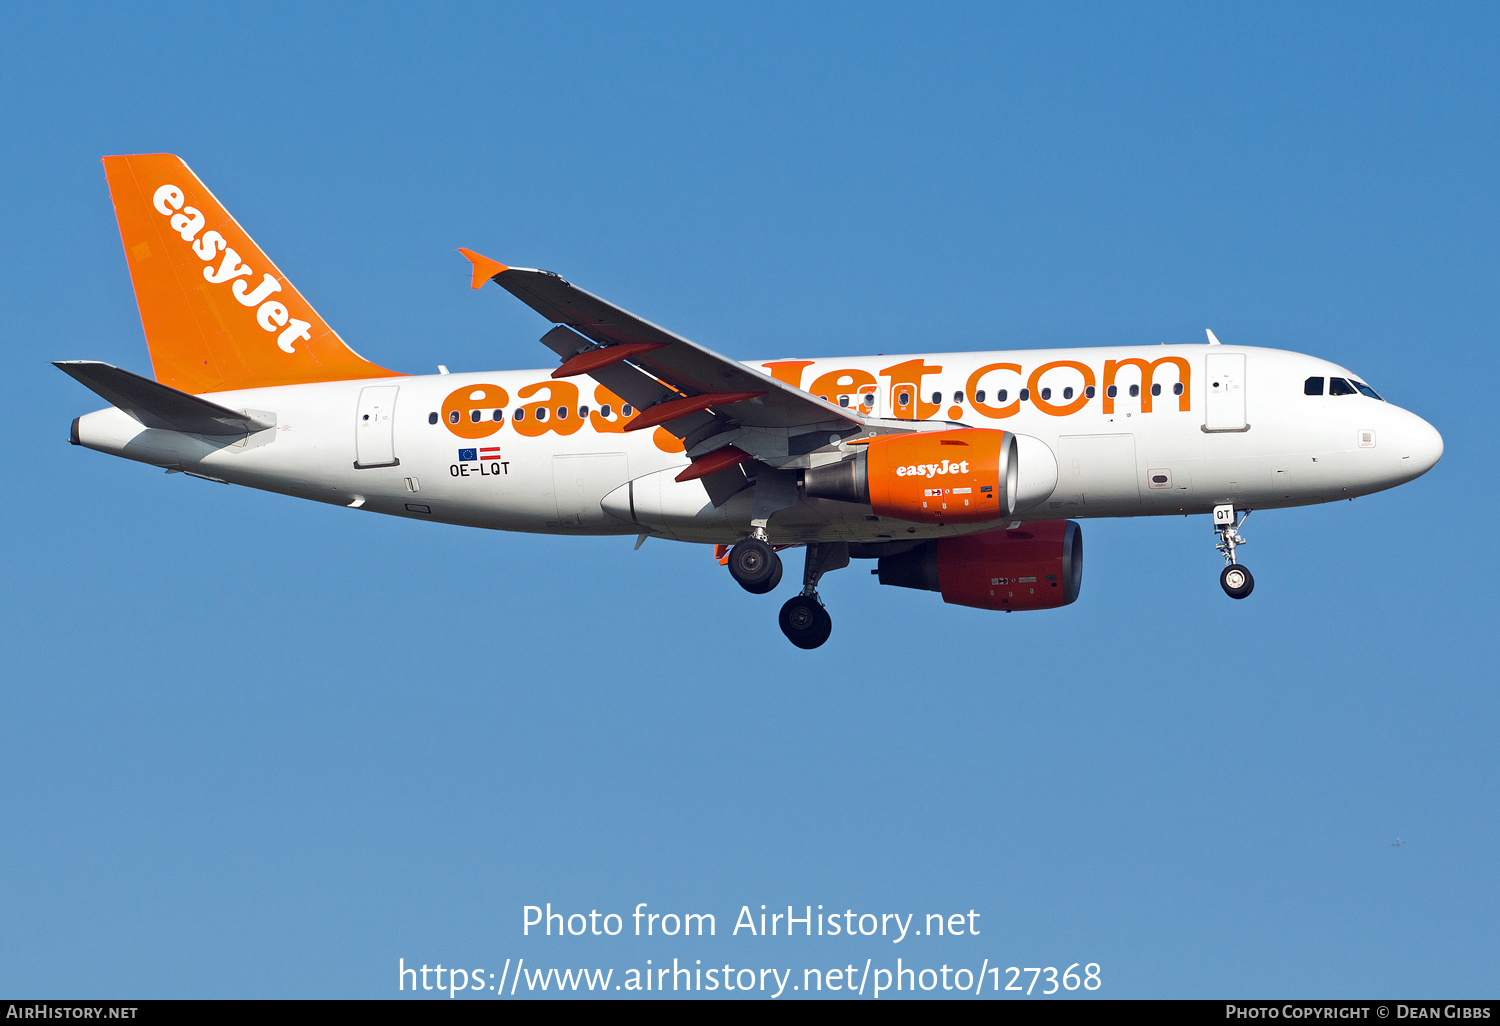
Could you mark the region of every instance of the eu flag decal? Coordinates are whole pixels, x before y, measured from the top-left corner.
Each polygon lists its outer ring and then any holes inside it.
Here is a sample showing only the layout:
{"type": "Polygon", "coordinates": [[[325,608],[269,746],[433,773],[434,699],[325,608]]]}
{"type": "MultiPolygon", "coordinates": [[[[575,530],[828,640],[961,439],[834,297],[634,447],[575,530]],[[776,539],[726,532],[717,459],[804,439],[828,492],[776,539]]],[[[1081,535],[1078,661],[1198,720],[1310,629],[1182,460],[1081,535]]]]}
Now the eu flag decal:
{"type": "Polygon", "coordinates": [[[477,450],[473,448],[458,449],[458,462],[469,462],[477,460],[477,450]]]}

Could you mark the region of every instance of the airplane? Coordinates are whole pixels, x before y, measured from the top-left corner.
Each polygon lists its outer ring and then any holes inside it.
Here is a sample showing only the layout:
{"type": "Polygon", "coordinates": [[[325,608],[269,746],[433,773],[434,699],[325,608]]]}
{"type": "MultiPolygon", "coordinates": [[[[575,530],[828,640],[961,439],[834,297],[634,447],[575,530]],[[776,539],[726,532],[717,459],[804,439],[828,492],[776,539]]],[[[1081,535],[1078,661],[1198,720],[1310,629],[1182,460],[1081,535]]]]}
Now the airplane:
{"type": "Polygon", "coordinates": [[[1356,373],[1311,355],[1207,341],[1195,344],[736,361],[664,329],[543,270],[509,266],[464,248],[474,290],[493,281],[551,323],[540,340],[559,360],[555,369],[408,375],[369,362],[346,345],[177,155],[149,154],[102,158],[155,376],[147,377],[94,360],[55,364],[111,404],[72,421],[71,443],[192,476],[395,516],[496,530],[572,535],[623,535],[711,545],[735,582],[753,594],[770,593],[782,580],[782,550],[804,548],[802,588],[781,607],[779,627],[798,648],[815,649],[830,637],[833,622],[817,591],[822,577],[859,559],[873,561],[879,585],[937,591],[947,603],[1007,612],[1062,607],[1080,597],[1083,554],[1080,520],[1101,517],[1211,515],[1225,594],[1244,600],[1255,583],[1236,553],[1248,512],[1350,499],[1408,482],[1433,468],[1443,453],[1442,436],[1419,416],[1387,402],[1356,373]]]}

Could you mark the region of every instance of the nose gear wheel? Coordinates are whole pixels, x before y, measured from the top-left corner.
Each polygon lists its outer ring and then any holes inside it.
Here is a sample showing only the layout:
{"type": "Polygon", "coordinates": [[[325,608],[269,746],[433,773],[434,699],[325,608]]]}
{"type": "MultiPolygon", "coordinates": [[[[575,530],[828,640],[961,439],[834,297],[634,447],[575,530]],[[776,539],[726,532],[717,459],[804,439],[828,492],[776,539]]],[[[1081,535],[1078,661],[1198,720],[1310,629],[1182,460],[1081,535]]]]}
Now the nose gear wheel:
{"type": "Polygon", "coordinates": [[[1246,597],[1253,591],[1254,585],[1253,577],[1247,568],[1238,564],[1232,564],[1225,567],[1220,576],[1220,584],[1226,594],[1235,599],[1242,599],[1246,597]]]}
{"type": "Polygon", "coordinates": [[[1214,508],[1214,528],[1219,537],[1216,548],[1224,557],[1226,565],[1220,576],[1221,587],[1230,598],[1242,599],[1250,595],[1254,587],[1254,579],[1247,567],[1237,563],[1236,552],[1237,547],[1246,543],[1246,539],[1238,533],[1251,511],[1243,510],[1236,519],[1234,507],[1226,504],[1214,508]]]}

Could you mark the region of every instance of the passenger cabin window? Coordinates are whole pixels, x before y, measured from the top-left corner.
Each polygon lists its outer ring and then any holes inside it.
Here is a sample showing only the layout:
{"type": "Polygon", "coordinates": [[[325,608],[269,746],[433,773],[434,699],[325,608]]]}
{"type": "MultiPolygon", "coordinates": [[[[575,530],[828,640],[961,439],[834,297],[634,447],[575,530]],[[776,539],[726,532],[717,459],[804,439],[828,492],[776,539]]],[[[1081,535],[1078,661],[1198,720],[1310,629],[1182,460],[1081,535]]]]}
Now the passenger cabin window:
{"type": "Polygon", "coordinates": [[[1129,395],[1132,397],[1138,397],[1140,393],[1140,385],[1132,384],[1129,389],[1129,395]]]}
{"type": "Polygon", "coordinates": [[[1040,396],[1043,401],[1051,400],[1051,389],[1045,386],[1041,391],[1040,396]]]}
{"type": "Polygon", "coordinates": [[[569,414],[569,408],[565,406],[561,406],[557,408],[557,418],[560,420],[564,420],[568,418],[569,414]]]}
{"type": "Polygon", "coordinates": [[[1182,382],[1176,382],[1173,387],[1173,394],[1176,396],[1182,396],[1184,389],[1182,382]]]}
{"type": "Polygon", "coordinates": [[[839,395],[839,406],[846,408],[849,406],[849,395],[839,395]]]}
{"type": "Polygon", "coordinates": [[[450,411],[449,418],[450,423],[454,424],[458,424],[460,420],[460,414],[458,410],[450,411]]]}
{"type": "Polygon", "coordinates": [[[1384,401],[1371,387],[1364,383],[1353,379],[1352,383],[1361,394],[1379,401],[1384,401]]]}
{"type": "Polygon", "coordinates": [[[863,403],[866,407],[873,407],[875,400],[874,394],[867,393],[862,397],[863,403]]]}
{"type": "Polygon", "coordinates": [[[537,421],[541,422],[546,420],[548,413],[547,408],[543,407],[539,407],[534,416],[537,421]]]}
{"type": "Polygon", "coordinates": [[[587,419],[589,415],[589,407],[585,405],[578,408],[578,415],[580,419],[587,419]]]}
{"type": "Polygon", "coordinates": [[[956,404],[962,404],[965,400],[964,392],[960,391],[953,392],[953,402],[956,404]]]}
{"type": "Polygon", "coordinates": [[[910,402],[910,394],[904,391],[899,393],[898,392],[897,401],[899,406],[903,408],[907,407],[910,402]]]}
{"type": "Polygon", "coordinates": [[[1070,386],[1064,388],[1063,397],[1066,401],[1072,399],[1074,394],[1074,389],[1070,386]]]}
{"type": "Polygon", "coordinates": [[[429,414],[428,423],[431,425],[436,425],[439,421],[439,416],[437,412],[432,412],[429,414]]]}
{"type": "Polygon", "coordinates": [[[492,413],[492,419],[496,422],[503,421],[504,411],[496,408],[492,413]]]}
{"type": "Polygon", "coordinates": [[[525,412],[524,408],[517,408],[512,415],[512,420],[516,422],[525,420],[525,412]]]}
{"type": "Polygon", "coordinates": [[[1347,380],[1339,377],[1333,377],[1329,379],[1329,394],[1332,396],[1351,395],[1358,394],[1353,387],[1347,380]]]}
{"type": "Polygon", "coordinates": [[[1306,378],[1304,385],[1304,394],[1310,396],[1320,396],[1324,394],[1325,378],[1320,376],[1306,378]]]}
{"type": "Polygon", "coordinates": [[[471,410],[470,415],[471,422],[476,423],[480,422],[482,415],[480,410],[474,409],[476,410],[471,410]]]}
{"type": "Polygon", "coordinates": [[[1085,387],[1085,396],[1090,399],[1094,398],[1096,394],[1095,386],[1091,385],[1085,387]]]}
{"type": "Polygon", "coordinates": [[[607,420],[612,416],[612,409],[611,404],[605,403],[598,409],[601,417],[607,420]]]}
{"type": "Polygon", "coordinates": [[[621,416],[627,418],[632,415],[632,408],[631,404],[627,403],[622,405],[621,410],[621,416]]]}
{"type": "Polygon", "coordinates": [[[1002,389],[997,392],[997,401],[1003,404],[1007,402],[1008,398],[1008,390],[1002,389]]]}
{"type": "Polygon", "coordinates": [[[975,402],[983,404],[987,393],[983,390],[978,390],[975,395],[975,402]]]}
{"type": "Polygon", "coordinates": [[[1106,392],[1107,397],[1113,398],[1117,397],[1118,389],[1116,385],[1111,385],[1107,387],[1106,392]]]}
{"type": "Polygon", "coordinates": [[[934,405],[938,405],[941,404],[941,392],[937,391],[933,391],[931,400],[934,405]]]}
{"type": "Polygon", "coordinates": [[[1030,396],[1028,388],[1022,388],[1019,394],[1020,401],[1029,401],[1030,396]]]}
{"type": "Polygon", "coordinates": [[[1153,383],[1151,389],[1151,393],[1153,397],[1160,396],[1161,392],[1161,388],[1160,384],[1153,383]]]}

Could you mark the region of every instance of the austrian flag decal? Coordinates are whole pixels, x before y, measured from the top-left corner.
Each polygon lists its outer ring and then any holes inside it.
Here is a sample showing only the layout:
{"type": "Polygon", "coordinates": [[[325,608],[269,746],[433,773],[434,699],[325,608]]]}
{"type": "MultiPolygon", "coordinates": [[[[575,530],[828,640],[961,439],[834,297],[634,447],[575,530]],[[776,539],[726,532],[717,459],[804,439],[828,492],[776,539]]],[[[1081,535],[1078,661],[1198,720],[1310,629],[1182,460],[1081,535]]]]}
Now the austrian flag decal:
{"type": "Polygon", "coordinates": [[[478,460],[501,460],[501,452],[500,447],[484,447],[482,448],[463,448],[458,450],[458,462],[472,462],[478,460]]]}

